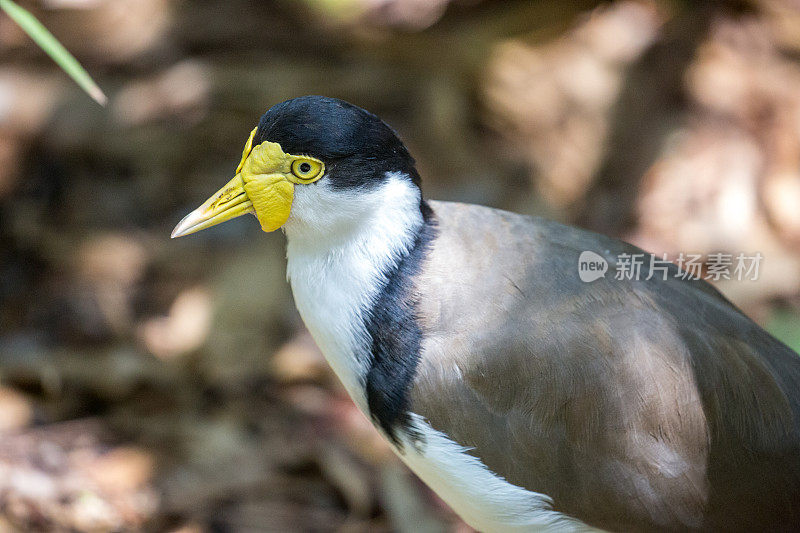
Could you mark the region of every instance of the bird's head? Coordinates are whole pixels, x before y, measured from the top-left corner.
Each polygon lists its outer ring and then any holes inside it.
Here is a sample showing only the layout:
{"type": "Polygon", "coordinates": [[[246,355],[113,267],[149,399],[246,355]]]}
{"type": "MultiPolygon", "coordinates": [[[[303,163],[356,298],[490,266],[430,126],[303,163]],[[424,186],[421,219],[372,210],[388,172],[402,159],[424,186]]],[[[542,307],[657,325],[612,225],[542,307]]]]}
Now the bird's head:
{"type": "Polygon", "coordinates": [[[252,130],[233,178],[198,208],[187,215],[173,230],[172,237],[184,236],[248,213],[255,213],[264,231],[270,232],[289,224],[320,230],[339,227],[362,215],[361,211],[377,208],[362,200],[394,176],[404,180],[419,198],[419,176],[414,166],[414,160],[393,130],[376,116],[356,106],[340,100],[317,96],[307,96],[286,101],[271,107],[261,118],[257,127],[252,130]]]}

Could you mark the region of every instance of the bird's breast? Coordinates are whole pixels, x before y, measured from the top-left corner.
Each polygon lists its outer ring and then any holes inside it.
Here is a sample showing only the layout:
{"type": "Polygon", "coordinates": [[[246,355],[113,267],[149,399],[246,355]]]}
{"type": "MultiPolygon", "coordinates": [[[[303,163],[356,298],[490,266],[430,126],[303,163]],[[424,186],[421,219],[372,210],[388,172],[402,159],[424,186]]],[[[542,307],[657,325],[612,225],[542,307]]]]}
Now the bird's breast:
{"type": "Polygon", "coordinates": [[[306,326],[328,362],[356,404],[364,411],[366,404],[363,383],[369,364],[368,341],[363,318],[363,288],[354,286],[353,280],[335,271],[326,274],[326,279],[324,283],[314,276],[313,271],[318,275],[326,270],[320,265],[313,266],[313,260],[299,268],[290,269],[289,275],[296,306],[306,326]]]}

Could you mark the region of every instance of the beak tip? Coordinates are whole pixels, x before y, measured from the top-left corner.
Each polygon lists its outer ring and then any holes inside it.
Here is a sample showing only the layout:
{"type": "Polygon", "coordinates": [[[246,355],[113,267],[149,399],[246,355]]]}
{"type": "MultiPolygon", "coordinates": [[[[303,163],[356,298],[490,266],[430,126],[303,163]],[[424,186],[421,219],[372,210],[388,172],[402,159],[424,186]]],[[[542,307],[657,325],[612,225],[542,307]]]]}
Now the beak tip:
{"type": "Polygon", "coordinates": [[[237,174],[233,179],[199,207],[186,215],[175,227],[172,231],[170,237],[172,239],[189,235],[252,211],[254,206],[244,190],[241,176],[237,174]]]}
{"type": "Polygon", "coordinates": [[[180,222],[172,231],[170,235],[170,239],[174,239],[183,236],[183,233],[180,222]]]}
{"type": "Polygon", "coordinates": [[[179,222],[171,232],[170,237],[172,239],[185,236],[199,230],[202,228],[195,229],[199,221],[202,221],[202,217],[197,214],[197,210],[193,211],[185,216],[179,222]]]}

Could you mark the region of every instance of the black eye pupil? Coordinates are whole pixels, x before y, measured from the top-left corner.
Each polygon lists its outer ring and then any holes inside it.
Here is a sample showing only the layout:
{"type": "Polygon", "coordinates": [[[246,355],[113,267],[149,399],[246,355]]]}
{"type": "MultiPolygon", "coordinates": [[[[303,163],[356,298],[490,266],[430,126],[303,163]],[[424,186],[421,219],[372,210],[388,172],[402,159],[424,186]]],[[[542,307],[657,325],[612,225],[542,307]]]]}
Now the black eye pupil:
{"type": "Polygon", "coordinates": [[[310,164],[306,162],[304,162],[300,164],[299,168],[302,173],[306,173],[310,172],[311,168],[310,164]]]}

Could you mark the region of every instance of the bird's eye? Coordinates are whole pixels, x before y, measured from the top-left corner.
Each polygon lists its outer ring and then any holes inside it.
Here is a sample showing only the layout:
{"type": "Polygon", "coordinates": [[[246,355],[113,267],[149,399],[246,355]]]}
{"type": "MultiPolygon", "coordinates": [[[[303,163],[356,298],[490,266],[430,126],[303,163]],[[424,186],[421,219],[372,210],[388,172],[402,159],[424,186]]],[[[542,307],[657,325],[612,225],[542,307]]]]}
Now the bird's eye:
{"type": "Polygon", "coordinates": [[[313,179],[319,176],[323,169],[323,164],[318,161],[310,159],[296,159],[291,166],[292,173],[298,178],[305,181],[313,179]]]}

